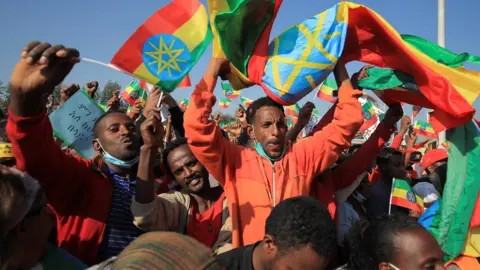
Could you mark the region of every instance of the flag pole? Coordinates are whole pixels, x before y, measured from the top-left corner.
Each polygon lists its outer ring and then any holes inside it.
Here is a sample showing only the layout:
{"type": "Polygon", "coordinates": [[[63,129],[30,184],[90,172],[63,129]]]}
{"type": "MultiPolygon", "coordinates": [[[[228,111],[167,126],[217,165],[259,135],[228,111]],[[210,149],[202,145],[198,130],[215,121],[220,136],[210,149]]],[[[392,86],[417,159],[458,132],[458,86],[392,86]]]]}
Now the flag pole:
{"type": "MultiPolygon", "coordinates": [[[[446,31],[445,22],[446,24],[445,17],[445,0],[438,0],[438,16],[437,37],[437,42],[439,46],[444,47],[445,47],[446,43],[446,31]]],[[[446,135],[445,131],[439,132],[439,136],[438,140],[440,146],[446,139],[446,135]]]]}

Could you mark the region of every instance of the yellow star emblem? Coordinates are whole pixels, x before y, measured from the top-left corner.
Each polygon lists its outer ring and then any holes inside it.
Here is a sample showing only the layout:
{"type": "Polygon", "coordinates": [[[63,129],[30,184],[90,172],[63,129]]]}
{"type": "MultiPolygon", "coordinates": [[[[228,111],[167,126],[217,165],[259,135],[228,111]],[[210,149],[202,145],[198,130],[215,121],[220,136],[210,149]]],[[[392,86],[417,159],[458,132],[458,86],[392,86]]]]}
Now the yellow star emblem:
{"type": "Polygon", "coordinates": [[[154,50],[149,52],[145,52],[145,54],[153,58],[154,60],[148,63],[148,65],[152,65],[157,64],[157,75],[159,75],[166,69],[169,76],[172,76],[172,71],[182,72],[182,70],[178,64],[180,62],[187,62],[187,60],[179,59],[179,56],[184,52],[184,48],[177,49],[173,49],[176,40],[172,40],[168,46],[164,41],[162,37],[160,37],[158,47],[150,41],[148,43],[154,50]],[[164,60],[163,58],[164,54],[168,56],[168,60],[164,60]]]}

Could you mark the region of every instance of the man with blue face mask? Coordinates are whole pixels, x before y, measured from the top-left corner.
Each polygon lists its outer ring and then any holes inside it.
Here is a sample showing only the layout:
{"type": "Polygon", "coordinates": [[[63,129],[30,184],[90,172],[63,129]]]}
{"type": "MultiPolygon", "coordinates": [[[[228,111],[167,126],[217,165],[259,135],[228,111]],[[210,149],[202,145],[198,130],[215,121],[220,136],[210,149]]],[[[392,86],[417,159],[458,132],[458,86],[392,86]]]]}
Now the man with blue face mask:
{"type": "Polygon", "coordinates": [[[143,232],[135,227],[130,209],[131,201],[136,189],[136,170],[139,152],[139,138],[133,121],[122,112],[108,112],[97,120],[94,126],[95,139],[92,146],[99,153],[92,161],[72,156],[63,152],[53,139],[53,130],[45,110],[46,98],[65,77],[79,60],[79,52],[74,49],[66,49],[62,45],[52,46],[48,43],[32,42],[23,49],[21,59],[14,68],[11,78],[11,99],[7,131],[17,162],[18,168],[26,171],[38,180],[45,192],[49,203],[57,215],[58,244],[86,263],[91,265],[116,255],[143,232]]]}
{"type": "MultiPolygon", "coordinates": [[[[222,136],[220,128],[209,119],[215,100],[213,93],[217,77],[229,73],[229,62],[223,59],[212,59],[203,78],[194,91],[185,114],[184,126],[190,149],[209,172],[224,188],[228,203],[233,225],[232,244],[236,247],[252,244],[263,238],[265,222],[272,208],[285,199],[303,195],[310,195],[312,188],[312,180],[336,161],[342,152],[350,146],[351,141],[363,122],[361,107],[357,99],[362,93],[353,89],[344,64],[339,61],[334,72],[339,87],[339,101],[333,121],[320,132],[309,138],[302,139],[292,146],[288,143],[284,107],[268,97],[261,98],[253,102],[247,109],[246,116],[248,123],[247,129],[251,139],[255,141],[255,149],[244,147],[231,143],[222,136]]],[[[313,110],[313,104],[308,103],[309,111],[313,110]]]]}

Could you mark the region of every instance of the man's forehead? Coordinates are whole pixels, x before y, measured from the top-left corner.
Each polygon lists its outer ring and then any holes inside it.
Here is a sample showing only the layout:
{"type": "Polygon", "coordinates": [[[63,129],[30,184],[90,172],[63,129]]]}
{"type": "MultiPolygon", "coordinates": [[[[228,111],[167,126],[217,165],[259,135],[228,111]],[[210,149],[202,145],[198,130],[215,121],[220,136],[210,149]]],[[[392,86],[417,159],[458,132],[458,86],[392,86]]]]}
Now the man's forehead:
{"type": "Polygon", "coordinates": [[[258,109],[256,113],[256,117],[263,118],[267,118],[265,117],[272,118],[270,117],[279,118],[284,118],[284,114],[283,111],[276,107],[272,106],[264,106],[259,109],[258,109]]]}
{"type": "Polygon", "coordinates": [[[100,126],[104,126],[107,127],[114,124],[133,124],[133,122],[126,114],[119,112],[114,112],[116,113],[111,113],[103,117],[100,121],[100,126]]]}

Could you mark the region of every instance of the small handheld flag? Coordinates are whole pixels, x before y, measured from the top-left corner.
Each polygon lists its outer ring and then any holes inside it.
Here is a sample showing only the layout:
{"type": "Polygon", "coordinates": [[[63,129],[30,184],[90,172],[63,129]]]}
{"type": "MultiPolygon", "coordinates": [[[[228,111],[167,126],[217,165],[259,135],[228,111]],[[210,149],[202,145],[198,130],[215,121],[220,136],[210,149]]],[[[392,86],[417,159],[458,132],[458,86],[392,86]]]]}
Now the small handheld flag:
{"type": "Polygon", "coordinates": [[[241,90],[234,90],[231,85],[227,82],[222,82],[222,89],[225,96],[227,98],[230,100],[234,99],[240,96],[241,90]]]}
{"type": "Polygon", "coordinates": [[[244,105],[244,106],[248,108],[249,107],[252,102],[253,104],[253,100],[243,97],[240,97],[241,101],[244,105]]]}
{"type": "Polygon", "coordinates": [[[412,118],[414,118],[418,115],[422,108],[421,106],[412,105],[412,118]]]}
{"type": "Polygon", "coordinates": [[[429,138],[438,139],[438,134],[436,133],[435,132],[431,124],[426,122],[417,120],[418,121],[415,122],[414,129],[418,136],[419,135],[424,136],[429,138]]]}
{"type": "Polygon", "coordinates": [[[285,106],[285,115],[287,116],[298,117],[299,111],[300,113],[300,106],[298,104],[294,104],[294,105],[285,106]]]}
{"type": "Polygon", "coordinates": [[[424,209],[424,204],[422,198],[416,194],[406,180],[400,179],[394,179],[392,185],[392,191],[391,193],[390,204],[413,210],[418,212],[423,213],[424,209]]]}
{"type": "Polygon", "coordinates": [[[209,45],[213,37],[211,32],[205,7],[198,0],[174,0],[156,12],[140,26],[112,58],[111,65],[155,85],[161,87],[163,91],[173,91],[181,83],[209,45]]]}
{"type": "Polygon", "coordinates": [[[147,85],[142,85],[142,83],[136,80],[133,80],[129,85],[129,86],[120,93],[120,97],[124,99],[130,106],[133,106],[137,100],[141,100],[142,102],[142,106],[144,106],[146,102],[147,96],[147,94],[145,90],[146,86],[147,85]]]}
{"type": "Polygon", "coordinates": [[[373,107],[373,106],[370,101],[366,101],[362,106],[362,111],[364,118],[364,122],[359,131],[360,132],[362,132],[366,130],[377,123],[378,119],[378,118],[373,107]]]}
{"type": "Polygon", "coordinates": [[[327,78],[319,88],[317,92],[317,96],[318,98],[328,102],[334,103],[337,99],[338,98],[334,97],[333,92],[334,91],[338,89],[337,85],[334,79],[327,78]]]}
{"type": "Polygon", "coordinates": [[[229,99],[225,98],[221,98],[219,102],[219,108],[222,109],[227,109],[230,105],[231,101],[229,99]]]}
{"type": "Polygon", "coordinates": [[[178,104],[180,108],[184,111],[185,111],[188,105],[189,101],[186,97],[185,99],[182,99],[178,104]]]}

